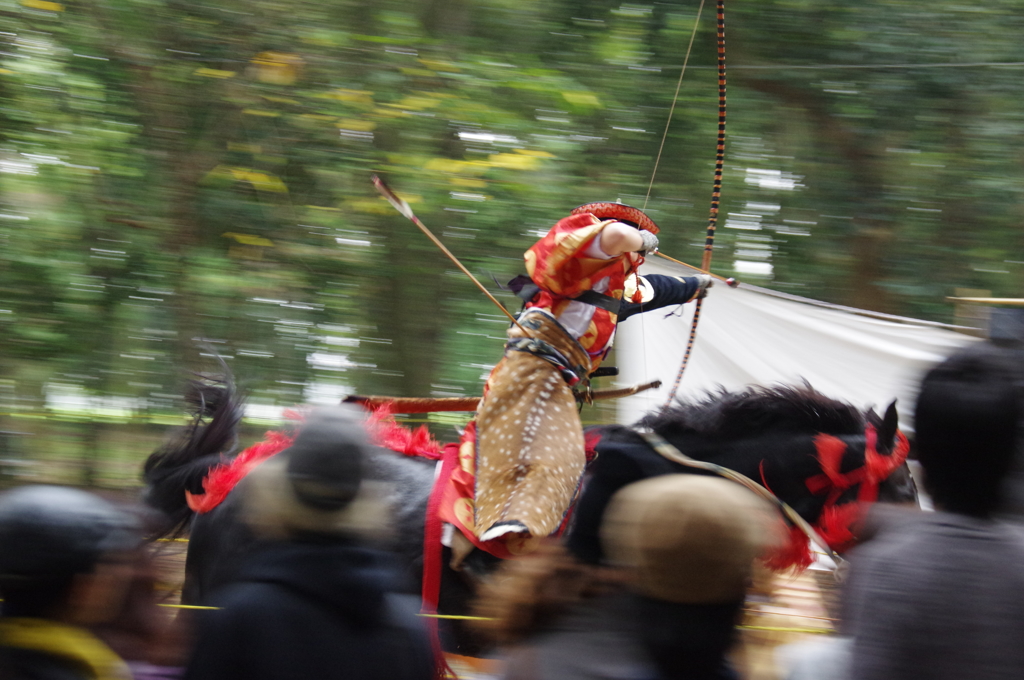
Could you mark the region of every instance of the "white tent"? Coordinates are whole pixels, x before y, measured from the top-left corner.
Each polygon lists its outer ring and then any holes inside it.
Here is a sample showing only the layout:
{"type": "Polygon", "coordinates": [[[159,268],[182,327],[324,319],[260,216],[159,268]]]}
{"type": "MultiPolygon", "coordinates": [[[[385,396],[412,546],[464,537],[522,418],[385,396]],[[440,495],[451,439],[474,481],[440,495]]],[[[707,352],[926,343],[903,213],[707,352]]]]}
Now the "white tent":
{"type": "MultiPolygon", "coordinates": [[[[823,394],[863,407],[873,406],[880,411],[896,398],[903,430],[912,433],[912,412],[919,380],[925,371],[957,348],[978,340],[947,325],[847,308],[743,284],[733,289],[718,281],[703,304],[694,350],[677,395],[689,399],[721,386],[731,390],[750,385],[793,384],[805,380],[823,394]]],[[[631,423],[664,404],[685,351],[694,305],[685,305],[681,316],[667,316],[673,308],[636,315],[619,326],[616,342],[616,363],[620,370],[618,385],[625,386],[661,379],[662,387],[618,401],[618,422],[631,423]]],[[[641,274],[691,275],[692,269],[652,257],[642,266],[641,274]]]]}

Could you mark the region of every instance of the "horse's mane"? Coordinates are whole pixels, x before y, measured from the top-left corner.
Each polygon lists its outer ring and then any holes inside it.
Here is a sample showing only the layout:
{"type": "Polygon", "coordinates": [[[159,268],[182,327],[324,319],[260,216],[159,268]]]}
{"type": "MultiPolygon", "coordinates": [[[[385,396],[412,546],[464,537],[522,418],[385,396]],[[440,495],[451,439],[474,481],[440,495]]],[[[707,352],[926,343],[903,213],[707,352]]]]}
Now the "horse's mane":
{"type": "Polygon", "coordinates": [[[186,501],[185,491],[198,494],[203,492],[202,481],[210,469],[232,455],[237,445],[237,430],[243,414],[242,401],[238,395],[230,374],[226,372],[224,376],[202,376],[189,382],[186,399],[191,411],[191,423],[185,427],[176,430],[166,442],[149,456],[144,464],[143,477],[147,485],[144,497],[146,504],[165,513],[168,522],[157,532],[157,536],[182,534],[193,514],[186,501]]]}
{"type": "Polygon", "coordinates": [[[814,433],[820,432],[837,435],[862,433],[867,417],[850,404],[825,396],[806,383],[800,386],[782,385],[770,387],[753,386],[733,393],[722,388],[706,393],[701,400],[680,401],[677,405],[645,416],[637,425],[665,434],[683,434],[690,433],[713,437],[734,438],[783,431],[814,433]]]}

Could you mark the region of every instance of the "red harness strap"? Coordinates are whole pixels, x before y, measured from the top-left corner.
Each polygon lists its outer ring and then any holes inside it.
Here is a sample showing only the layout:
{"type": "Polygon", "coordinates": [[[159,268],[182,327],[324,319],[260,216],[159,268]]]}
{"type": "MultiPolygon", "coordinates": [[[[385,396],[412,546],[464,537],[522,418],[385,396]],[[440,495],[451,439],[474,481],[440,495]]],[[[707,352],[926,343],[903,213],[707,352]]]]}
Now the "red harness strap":
{"type": "MultiPolygon", "coordinates": [[[[897,432],[896,446],[890,454],[884,455],[877,451],[877,433],[874,427],[868,426],[865,431],[864,464],[846,473],[842,472],[842,462],[849,446],[838,437],[819,433],[815,438],[817,457],[823,472],[804,481],[810,493],[817,495],[827,493],[825,504],[813,528],[831,549],[840,552],[852,546],[856,539],[852,528],[861,515],[866,505],[877,500],[879,484],[905,462],[909,449],[909,442],[901,432],[897,432]],[[859,483],[857,502],[838,503],[843,493],[859,483]]],[[[814,563],[808,538],[797,526],[791,526],[789,539],[783,546],[768,557],[766,564],[771,569],[780,571],[792,567],[803,569],[814,563]]],[[[762,461],[760,469],[763,485],[768,488],[762,461]]]]}
{"type": "Polygon", "coordinates": [[[444,493],[452,474],[459,462],[459,444],[446,444],[442,451],[439,472],[435,479],[427,505],[424,529],[422,591],[422,613],[427,615],[426,620],[437,664],[437,676],[443,678],[448,673],[454,676],[445,659],[440,642],[437,618],[430,616],[437,614],[440,591],[442,564],[442,534],[443,522],[439,513],[444,493]]]}

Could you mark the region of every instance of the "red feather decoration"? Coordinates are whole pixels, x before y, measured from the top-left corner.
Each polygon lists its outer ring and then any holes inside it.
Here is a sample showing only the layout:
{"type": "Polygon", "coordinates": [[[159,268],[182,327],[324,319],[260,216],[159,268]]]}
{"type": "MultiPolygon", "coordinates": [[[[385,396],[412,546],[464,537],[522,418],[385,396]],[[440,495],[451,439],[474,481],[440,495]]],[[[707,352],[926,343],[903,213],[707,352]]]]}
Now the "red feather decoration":
{"type": "MultiPolygon", "coordinates": [[[[203,481],[204,493],[194,495],[186,491],[187,503],[193,511],[202,514],[210,511],[218,506],[241,480],[258,464],[289,447],[295,438],[295,434],[272,430],[266,432],[264,440],[246,449],[229,462],[220,464],[212,468],[203,481]]],[[[298,417],[292,411],[290,415],[298,417]]]]}
{"type": "Polygon", "coordinates": [[[808,537],[802,532],[800,528],[794,525],[789,527],[789,536],[785,544],[772,550],[765,556],[763,561],[768,568],[774,571],[783,571],[794,567],[801,571],[810,566],[814,561],[808,537]]]}
{"type": "Polygon", "coordinates": [[[850,548],[856,543],[856,537],[852,529],[861,519],[866,509],[864,504],[852,502],[846,504],[829,506],[825,507],[816,528],[823,539],[832,550],[841,553],[850,548]]]}
{"type": "MultiPolygon", "coordinates": [[[[209,512],[218,506],[244,477],[260,463],[291,446],[298,432],[271,431],[265,433],[264,440],[246,449],[229,462],[222,463],[212,468],[203,481],[204,494],[192,494],[186,491],[186,500],[192,510],[200,514],[209,512]]],[[[441,445],[431,435],[426,427],[422,425],[413,431],[396,422],[387,404],[371,412],[368,427],[371,438],[376,445],[410,456],[417,456],[435,460],[441,458],[441,445]]],[[[284,414],[287,419],[300,422],[304,419],[301,414],[288,409],[284,414]]]]}
{"type": "Polygon", "coordinates": [[[407,456],[422,457],[434,460],[440,459],[442,447],[440,443],[434,439],[425,425],[420,425],[414,431],[396,422],[391,410],[390,404],[385,404],[372,411],[369,418],[370,432],[375,444],[407,456]]]}
{"type": "MultiPolygon", "coordinates": [[[[213,467],[203,480],[203,494],[184,494],[190,510],[200,513],[209,512],[221,504],[234,487],[259,464],[291,447],[297,433],[269,430],[263,436],[263,440],[253,445],[231,460],[213,467]]],[[[385,405],[371,413],[367,428],[375,444],[400,454],[438,460],[441,456],[441,444],[433,438],[425,424],[413,430],[396,423],[389,406],[385,405]]],[[[287,410],[284,416],[290,420],[303,421],[302,414],[287,410]]]]}

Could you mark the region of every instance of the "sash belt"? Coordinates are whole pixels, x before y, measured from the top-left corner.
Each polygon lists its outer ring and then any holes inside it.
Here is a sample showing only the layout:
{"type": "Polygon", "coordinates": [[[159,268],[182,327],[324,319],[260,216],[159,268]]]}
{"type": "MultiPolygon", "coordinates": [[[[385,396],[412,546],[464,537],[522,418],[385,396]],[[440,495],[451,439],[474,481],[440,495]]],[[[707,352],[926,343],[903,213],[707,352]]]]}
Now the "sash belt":
{"type": "Polygon", "coordinates": [[[521,338],[510,339],[505,346],[506,350],[525,352],[532,354],[546,361],[556,367],[568,386],[574,387],[587,377],[587,369],[582,366],[573,367],[565,355],[548,342],[535,338],[521,338]]]}

